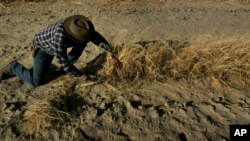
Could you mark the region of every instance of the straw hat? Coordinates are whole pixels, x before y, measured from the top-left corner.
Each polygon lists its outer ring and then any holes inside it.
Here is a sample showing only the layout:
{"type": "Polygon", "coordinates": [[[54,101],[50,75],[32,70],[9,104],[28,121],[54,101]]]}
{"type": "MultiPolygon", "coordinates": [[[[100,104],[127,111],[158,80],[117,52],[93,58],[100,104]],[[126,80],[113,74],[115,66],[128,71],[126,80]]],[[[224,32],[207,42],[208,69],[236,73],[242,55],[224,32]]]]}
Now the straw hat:
{"type": "Polygon", "coordinates": [[[84,42],[88,42],[90,39],[95,30],[94,27],[93,23],[86,17],[82,15],[74,15],[65,19],[64,24],[64,29],[68,37],[75,41],[76,42],[82,43],[84,42]]]}

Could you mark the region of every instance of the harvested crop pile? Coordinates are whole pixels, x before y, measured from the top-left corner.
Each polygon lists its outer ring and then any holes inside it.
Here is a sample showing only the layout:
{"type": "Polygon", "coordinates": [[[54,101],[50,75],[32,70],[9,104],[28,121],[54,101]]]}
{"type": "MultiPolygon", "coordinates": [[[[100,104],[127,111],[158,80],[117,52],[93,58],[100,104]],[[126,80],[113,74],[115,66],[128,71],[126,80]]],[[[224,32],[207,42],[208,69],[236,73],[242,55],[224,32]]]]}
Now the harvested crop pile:
{"type": "Polygon", "coordinates": [[[20,131],[25,135],[34,135],[37,137],[43,134],[45,129],[46,129],[52,126],[52,121],[60,120],[62,121],[64,116],[67,116],[67,113],[60,111],[54,107],[47,101],[46,100],[42,101],[41,100],[39,101],[37,100],[28,106],[23,116],[23,121],[20,127],[21,127],[20,131]]]}
{"type": "Polygon", "coordinates": [[[166,68],[170,63],[170,59],[171,61],[175,55],[175,51],[171,48],[169,46],[166,42],[161,42],[154,41],[150,42],[146,42],[128,43],[114,48],[115,52],[116,52],[119,59],[122,63],[123,65],[122,69],[110,68],[107,64],[106,66],[101,72],[103,75],[112,77],[113,78],[125,80],[131,80],[146,79],[151,80],[157,78],[162,78],[167,73],[166,68]]]}
{"type": "Polygon", "coordinates": [[[232,87],[241,88],[249,87],[250,81],[250,41],[228,40],[207,44],[199,42],[195,42],[191,44],[174,41],[166,41],[168,42],[159,41],[135,43],[129,43],[115,47],[118,57],[123,64],[123,68],[119,69],[108,67],[108,63],[100,73],[112,79],[119,79],[132,81],[140,79],[153,80],[172,79],[177,80],[184,79],[193,82],[200,80],[213,80],[218,81],[222,84],[232,87]]]}
{"type": "Polygon", "coordinates": [[[21,117],[19,129],[18,129],[21,134],[21,135],[28,136],[43,137],[47,137],[49,129],[53,128],[54,130],[59,125],[62,123],[66,123],[70,120],[72,116],[76,115],[78,111],[77,110],[76,104],[82,104],[83,99],[79,99],[79,96],[72,92],[72,88],[74,85],[74,81],[73,79],[69,80],[65,79],[64,78],[65,82],[60,81],[60,80],[57,82],[53,82],[51,86],[46,89],[43,94],[43,98],[40,98],[32,100],[21,117]],[[78,102],[80,101],[81,103],[78,102]]]}

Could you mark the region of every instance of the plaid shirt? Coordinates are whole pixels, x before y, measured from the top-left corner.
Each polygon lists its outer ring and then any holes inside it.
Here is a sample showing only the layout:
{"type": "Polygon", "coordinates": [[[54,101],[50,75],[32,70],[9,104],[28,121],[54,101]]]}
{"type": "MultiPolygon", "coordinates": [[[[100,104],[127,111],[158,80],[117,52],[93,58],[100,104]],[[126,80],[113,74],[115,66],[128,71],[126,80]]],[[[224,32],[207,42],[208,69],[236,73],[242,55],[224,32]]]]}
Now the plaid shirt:
{"type": "MultiPolygon", "coordinates": [[[[63,28],[63,24],[64,20],[61,20],[57,22],[46,28],[42,31],[35,35],[34,42],[33,40],[34,46],[35,48],[39,48],[43,51],[51,55],[53,55],[57,57],[59,63],[62,67],[65,72],[70,75],[75,76],[80,74],[80,71],[73,65],[75,61],[79,58],[83,51],[87,43],[79,44],[74,43],[68,39],[63,28]],[[70,53],[68,54],[73,57],[73,59],[69,60],[67,52],[67,47],[73,47],[70,53]]],[[[94,43],[96,45],[106,50],[107,51],[111,51],[111,48],[107,41],[97,32],[96,31],[94,35],[90,41],[94,43]]]]}

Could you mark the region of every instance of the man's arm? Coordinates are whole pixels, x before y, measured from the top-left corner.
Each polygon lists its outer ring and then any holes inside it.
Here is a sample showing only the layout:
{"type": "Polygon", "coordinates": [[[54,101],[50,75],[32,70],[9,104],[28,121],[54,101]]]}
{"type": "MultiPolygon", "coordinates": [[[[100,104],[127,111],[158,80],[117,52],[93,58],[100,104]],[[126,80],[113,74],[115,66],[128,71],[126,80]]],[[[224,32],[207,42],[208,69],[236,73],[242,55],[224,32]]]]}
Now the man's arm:
{"type": "Polygon", "coordinates": [[[114,54],[113,54],[111,46],[109,44],[104,37],[97,32],[96,31],[91,41],[96,45],[104,49],[107,53],[108,60],[110,65],[115,67],[117,68],[121,68],[122,66],[122,64],[114,54]]]}
{"type": "Polygon", "coordinates": [[[78,46],[74,46],[70,52],[68,53],[67,57],[71,65],[72,65],[78,60],[82,53],[85,47],[85,45],[76,45],[78,46]]]}
{"type": "Polygon", "coordinates": [[[80,76],[81,74],[81,73],[74,65],[70,63],[67,57],[68,57],[67,55],[67,51],[62,50],[62,51],[57,52],[56,55],[55,55],[58,60],[58,62],[61,66],[61,67],[64,71],[66,73],[69,75],[74,76],[80,76]]]}
{"type": "Polygon", "coordinates": [[[91,42],[92,42],[96,45],[102,48],[106,51],[108,52],[112,52],[112,48],[111,47],[104,37],[102,35],[95,31],[95,32],[91,40],[91,42]]]}
{"type": "Polygon", "coordinates": [[[57,58],[59,63],[64,71],[66,73],[72,76],[80,76],[81,74],[81,72],[72,64],[70,62],[68,58],[67,51],[66,49],[62,49],[61,46],[61,45],[63,41],[63,33],[62,35],[63,29],[61,28],[56,29],[58,30],[55,34],[53,39],[51,43],[51,49],[52,47],[55,53],[56,58],[57,58]]]}

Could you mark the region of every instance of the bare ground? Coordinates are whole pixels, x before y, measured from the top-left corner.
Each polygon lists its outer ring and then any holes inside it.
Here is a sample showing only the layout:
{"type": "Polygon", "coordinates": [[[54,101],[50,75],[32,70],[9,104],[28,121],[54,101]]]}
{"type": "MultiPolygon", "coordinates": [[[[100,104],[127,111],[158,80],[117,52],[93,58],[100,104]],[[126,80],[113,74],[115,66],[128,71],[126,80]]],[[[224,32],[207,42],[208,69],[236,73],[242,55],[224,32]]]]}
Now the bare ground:
{"type": "MultiPolygon", "coordinates": [[[[190,84],[185,81],[147,82],[141,81],[130,84],[106,81],[102,84],[84,87],[85,82],[80,82],[67,76],[62,76],[48,84],[37,88],[33,88],[14,77],[0,83],[0,140],[75,140],[186,140],[229,140],[229,124],[250,124],[250,112],[249,89],[220,88],[220,92],[216,83],[208,84],[199,83],[196,85],[190,84]],[[31,106],[40,103],[42,107],[47,105],[42,103],[47,99],[59,111],[65,112],[60,119],[45,118],[52,121],[45,125],[37,127],[27,117],[27,111],[37,110],[31,106]]],[[[129,41],[162,40],[168,39],[181,40],[191,42],[201,40],[205,43],[228,39],[250,39],[250,6],[237,3],[192,2],[175,2],[168,1],[151,3],[129,2],[115,3],[111,4],[103,1],[94,2],[90,0],[65,1],[31,3],[13,3],[0,5],[0,48],[1,67],[13,59],[18,59],[28,67],[32,64],[30,49],[32,39],[35,33],[54,21],[75,14],[84,14],[91,18],[99,31],[114,45],[125,43],[129,41]]],[[[85,52],[77,63],[79,68],[91,60],[100,50],[91,44],[86,49],[90,52],[85,52]]],[[[33,121],[38,121],[37,115],[33,121]]]]}

